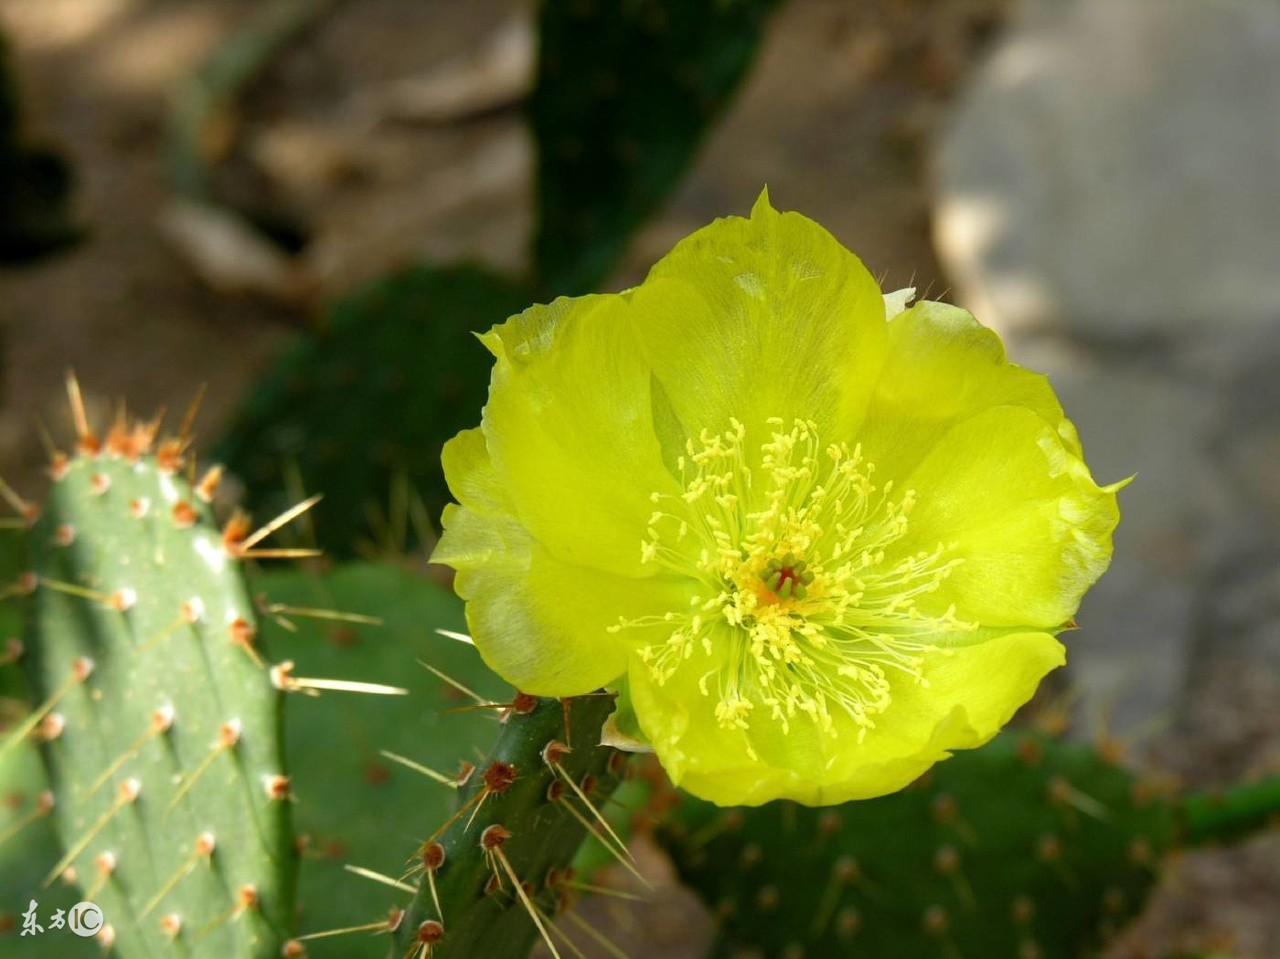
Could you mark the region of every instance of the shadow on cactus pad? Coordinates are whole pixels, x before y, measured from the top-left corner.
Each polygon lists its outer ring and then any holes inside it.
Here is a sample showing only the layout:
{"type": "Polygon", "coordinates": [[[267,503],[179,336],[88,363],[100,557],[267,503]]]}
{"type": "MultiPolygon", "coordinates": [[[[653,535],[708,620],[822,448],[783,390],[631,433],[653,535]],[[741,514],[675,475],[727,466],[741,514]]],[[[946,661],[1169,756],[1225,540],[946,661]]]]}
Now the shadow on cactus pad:
{"type": "Polygon", "coordinates": [[[288,506],[298,498],[296,486],[325,496],[314,512],[320,544],[333,556],[348,556],[370,530],[370,519],[385,503],[396,478],[407,478],[433,518],[450,499],[439,464],[442,444],[460,430],[476,424],[487,393],[491,357],[472,335],[524,309],[533,296],[518,284],[475,267],[411,267],[379,281],[334,304],[319,335],[300,343],[278,363],[242,410],[239,421],[217,453],[248,486],[249,500],[264,513],[288,506]]]}
{"type": "MultiPolygon", "coordinates": [[[[299,676],[385,684],[409,690],[406,696],[354,695],[338,691],[289,697],[286,740],[297,801],[296,822],[299,834],[307,836],[299,881],[300,925],[305,934],[370,923],[386,917],[389,905],[407,906],[410,896],[345,870],[348,864],[398,879],[429,824],[447,817],[457,791],[395,761],[395,755],[448,775],[456,774],[462,761],[475,761],[491,744],[499,731],[494,710],[451,711],[470,702],[420,663],[426,663],[487,698],[508,695],[508,687],[485,667],[473,648],[434,633],[436,628],[462,629],[461,603],[450,593],[392,565],[352,564],[322,576],[296,571],[269,574],[258,581],[281,618],[264,622],[264,631],[276,656],[294,661],[299,676]],[[377,616],[377,625],[296,613],[294,609],[377,616]]],[[[308,941],[310,959],[382,959],[388,940],[365,933],[308,941]]]]}
{"type": "Polygon", "coordinates": [[[533,251],[541,289],[552,295],[587,293],[605,277],[630,237],[666,198],[753,62],[769,14],[781,0],[636,0],[626,3],[578,1],[541,4],[539,76],[529,110],[538,152],[538,228],[533,251]]]}
{"type": "MultiPolygon", "coordinates": [[[[37,749],[28,742],[0,763],[0,796],[4,799],[0,813],[0,959],[25,959],[33,955],[34,942],[55,950],[59,959],[93,959],[102,953],[98,942],[51,929],[51,918],[57,910],[68,911],[83,898],[80,890],[72,885],[57,883],[47,889],[40,889],[38,878],[62,854],[47,806],[46,780],[37,749]],[[39,936],[22,937],[23,913],[34,900],[37,904],[36,918],[47,931],[39,936]]],[[[0,730],[5,718],[0,717],[0,730]]]]}

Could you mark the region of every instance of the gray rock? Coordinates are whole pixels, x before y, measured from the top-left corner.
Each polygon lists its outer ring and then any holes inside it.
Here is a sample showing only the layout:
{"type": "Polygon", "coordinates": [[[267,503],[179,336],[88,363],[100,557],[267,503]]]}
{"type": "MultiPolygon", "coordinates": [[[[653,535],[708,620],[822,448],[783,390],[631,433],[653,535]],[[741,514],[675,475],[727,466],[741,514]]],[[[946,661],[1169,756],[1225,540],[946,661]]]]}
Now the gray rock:
{"type": "Polygon", "coordinates": [[[1136,473],[1133,483],[1120,494],[1122,520],[1115,537],[1115,558],[1111,569],[1088,594],[1077,617],[1081,630],[1064,634],[1072,678],[1080,692],[1088,718],[1104,717],[1112,730],[1128,730],[1151,722],[1167,724],[1174,718],[1188,683],[1198,630],[1198,584],[1213,559],[1208,531],[1214,525],[1214,469],[1205,454],[1217,410],[1211,393],[1143,371],[1117,376],[1109,366],[1075,358],[1071,363],[1045,366],[1066,410],[1079,429],[1091,469],[1099,482],[1111,482],[1136,473]]]}
{"type": "Polygon", "coordinates": [[[1066,335],[1079,342],[1122,349],[1233,338],[1236,331],[1261,324],[1280,331],[1280,191],[1276,187],[1280,151],[1280,5],[1258,0],[1037,0],[1025,3],[1013,26],[969,90],[938,148],[938,248],[963,300],[1002,331],[1066,335]]]}

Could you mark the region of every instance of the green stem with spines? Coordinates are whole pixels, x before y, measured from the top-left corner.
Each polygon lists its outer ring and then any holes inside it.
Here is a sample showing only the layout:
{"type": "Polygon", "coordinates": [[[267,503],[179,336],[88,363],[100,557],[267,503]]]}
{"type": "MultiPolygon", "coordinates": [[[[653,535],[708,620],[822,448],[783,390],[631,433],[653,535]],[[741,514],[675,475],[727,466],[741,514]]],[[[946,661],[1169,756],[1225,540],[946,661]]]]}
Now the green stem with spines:
{"type": "Polygon", "coordinates": [[[598,694],[562,700],[519,696],[507,713],[496,746],[459,789],[456,814],[428,837],[413,859],[420,867],[426,854],[444,858],[432,872],[434,891],[424,868],[418,868],[419,889],[396,929],[391,955],[399,959],[419,948],[419,935],[439,934],[429,953],[431,959],[459,959],[482,956],[488,959],[523,959],[541,932],[528,910],[535,907],[543,927],[549,927],[569,902],[566,871],[590,831],[610,841],[578,790],[587,795],[598,811],[619,783],[623,757],[613,749],[599,745],[603,723],[614,707],[613,696],[598,694]],[[511,872],[527,887],[523,896],[514,891],[511,872]],[[439,930],[423,923],[439,923],[439,930]]]}
{"type": "Polygon", "coordinates": [[[1238,784],[1219,790],[1189,794],[1182,803],[1183,835],[1189,846],[1236,840],[1265,827],[1270,823],[1280,823],[1280,776],[1273,776],[1257,782],[1238,784]]]}

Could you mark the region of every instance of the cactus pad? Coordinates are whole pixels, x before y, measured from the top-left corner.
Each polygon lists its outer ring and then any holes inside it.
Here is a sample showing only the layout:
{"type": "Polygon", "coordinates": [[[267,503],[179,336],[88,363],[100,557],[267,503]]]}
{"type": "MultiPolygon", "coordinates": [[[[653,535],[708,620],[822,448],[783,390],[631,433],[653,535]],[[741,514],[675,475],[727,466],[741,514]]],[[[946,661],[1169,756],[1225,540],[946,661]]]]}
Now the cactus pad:
{"type": "Polygon", "coordinates": [[[293,926],[296,853],[292,836],[290,791],[280,749],[281,700],[256,649],[256,616],[241,570],[243,532],[218,530],[206,500],[210,484],[193,485],[183,474],[183,442],[166,440],[153,454],[154,425],[117,426],[102,444],[82,425],[79,455],[54,458],[52,491],[28,532],[30,566],[11,590],[27,595],[30,611],[23,662],[39,708],[5,740],[9,752],[27,732],[41,739],[55,805],[53,815],[66,856],[31,879],[36,889],[73,873],[85,899],[98,903],[111,930],[99,938],[124,957],[178,954],[198,959],[275,959],[293,926]]]}
{"type": "Polygon", "coordinates": [[[779,0],[638,0],[626,3],[579,0],[541,5],[538,80],[530,107],[538,160],[538,220],[533,259],[541,290],[548,296],[587,293],[605,277],[630,238],[673,189],[701,141],[752,63],[767,17],[779,0]]]}
{"type": "Polygon", "coordinates": [[[616,788],[625,757],[599,744],[602,726],[614,706],[612,697],[601,695],[558,700],[517,695],[508,710],[496,746],[474,769],[459,791],[457,809],[425,838],[416,854],[419,889],[411,906],[400,919],[391,956],[418,959],[524,959],[540,933],[550,943],[562,934],[552,926],[570,906],[575,890],[570,865],[589,830],[611,843],[586,801],[597,810],[616,788]]]}
{"type": "Polygon", "coordinates": [[[251,501],[264,510],[281,509],[292,501],[287,478],[294,469],[306,489],[325,494],[314,515],[321,544],[334,556],[349,556],[370,530],[369,512],[387,501],[394,477],[405,477],[422,496],[429,515],[436,516],[449,498],[439,463],[442,443],[477,420],[487,392],[491,357],[472,336],[526,307],[531,295],[515,284],[473,267],[439,269],[412,267],[384,279],[333,305],[322,331],[289,352],[252,397],[219,454],[247,484],[251,501]]]}
{"type": "Polygon", "coordinates": [[[39,879],[61,853],[52,825],[44,774],[37,749],[33,743],[25,742],[16,746],[0,765],[0,879],[0,959],[26,959],[43,948],[56,954],[59,959],[92,959],[101,953],[93,939],[82,939],[65,931],[59,933],[50,928],[52,917],[59,908],[65,913],[82,899],[76,888],[59,883],[48,889],[39,889],[39,879]],[[37,902],[37,919],[47,932],[40,936],[22,936],[23,914],[32,900],[37,902]]]}
{"type": "MultiPolygon", "coordinates": [[[[484,697],[510,697],[508,687],[485,667],[473,648],[435,633],[436,628],[463,629],[461,602],[450,592],[395,565],[354,563],[320,576],[294,571],[271,573],[254,580],[282,620],[264,619],[263,633],[276,659],[295,661],[295,675],[376,683],[408,689],[407,696],[361,695],[322,690],[316,697],[295,692],[287,699],[287,747],[297,804],[294,824],[306,841],[299,875],[300,931],[307,934],[360,925],[385,916],[389,900],[407,904],[408,897],[345,870],[349,864],[397,879],[406,870],[405,861],[425,822],[444,821],[453,805],[456,792],[390,757],[397,756],[452,777],[464,760],[475,760],[491,747],[499,729],[495,710],[456,710],[471,704],[465,696],[419,663],[426,663],[484,697]],[[377,616],[378,624],[296,614],[294,609],[377,616]]],[[[379,959],[386,953],[386,937],[348,935],[306,941],[310,959],[379,959]]]]}
{"type": "Polygon", "coordinates": [[[937,959],[978,956],[988,959],[1074,959],[1104,939],[1140,909],[1155,879],[1159,856],[1180,838],[1180,804],[1082,745],[1064,743],[1029,733],[1007,733],[980,750],[957,755],[902,793],[825,810],[780,803],[749,810],[726,810],[688,799],[661,834],[683,877],[719,916],[722,934],[713,955],[796,959],[854,954],[872,959],[937,959]]]}

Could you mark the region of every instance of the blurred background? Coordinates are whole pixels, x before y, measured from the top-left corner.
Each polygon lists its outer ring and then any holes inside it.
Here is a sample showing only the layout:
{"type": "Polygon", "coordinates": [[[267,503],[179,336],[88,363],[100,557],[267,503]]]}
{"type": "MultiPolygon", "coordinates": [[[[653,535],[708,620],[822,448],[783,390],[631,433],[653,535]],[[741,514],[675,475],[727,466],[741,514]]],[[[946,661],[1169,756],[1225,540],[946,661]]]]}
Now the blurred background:
{"type": "MultiPolygon", "coordinates": [[[[0,474],[34,496],[46,457],[35,421],[65,435],[64,372],[75,369],[101,422],[123,396],[137,412],[180,408],[205,383],[199,443],[228,461],[255,511],[304,488],[329,493],[316,527],[335,551],[418,555],[441,499],[432,441],[476,420],[487,362],[468,336],[538,298],[632,285],[677,240],[716,216],[745,213],[765,183],[776,206],[813,216],[862,257],[884,285],[962,304],[1003,335],[1014,359],[1051,375],[1101,482],[1138,474],[1125,495],[1113,569],[1088,598],[1070,645],[1069,698],[1078,735],[1117,738],[1131,758],[1204,786],[1280,769],[1280,92],[1280,5],[1256,0],[724,0],[663,19],[629,3],[654,45],[638,47],[600,23],[611,3],[494,0],[1,0],[0,316],[3,342],[0,474]],[[716,29],[682,40],[685,16],[713,17],[716,29]]],[[[1234,849],[1191,853],[1169,871],[1148,913],[1112,949],[1114,959],[1220,945],[1247,959],[1280,957],[1280,837],[1271,834],[1234,849]]],[[[706,920],[673,892],[669,914],[630,935],[633,957],[693,955],[706,920]]]]}

